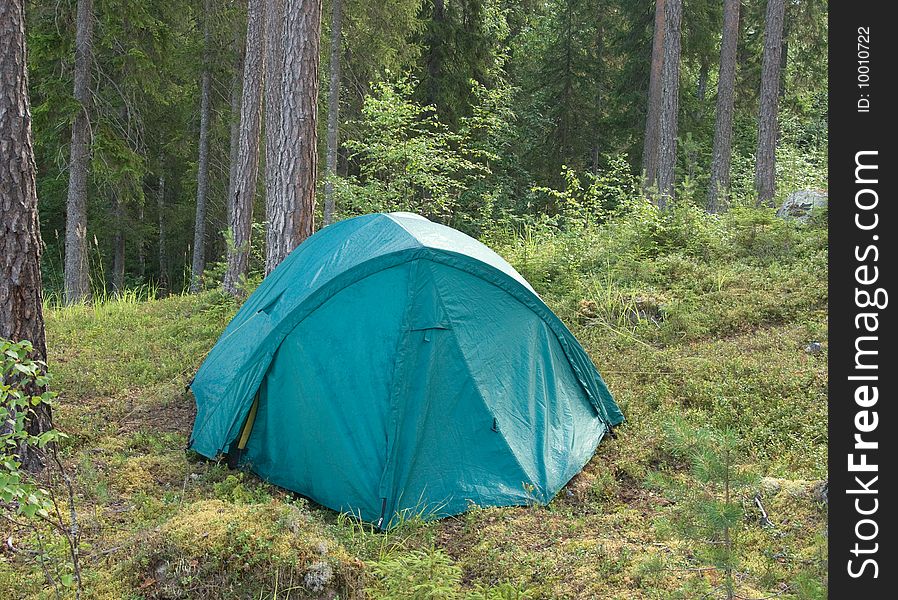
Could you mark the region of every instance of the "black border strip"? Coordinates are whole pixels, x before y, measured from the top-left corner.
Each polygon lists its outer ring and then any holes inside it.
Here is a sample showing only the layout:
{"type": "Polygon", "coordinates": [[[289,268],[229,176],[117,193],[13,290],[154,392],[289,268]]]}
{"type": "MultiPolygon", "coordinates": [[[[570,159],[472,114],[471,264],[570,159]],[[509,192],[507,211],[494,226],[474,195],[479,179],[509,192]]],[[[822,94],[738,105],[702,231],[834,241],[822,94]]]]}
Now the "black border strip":
{"type": "Polygon", "coordinates": [[[831,2],[829,9],[829,222],[830,242],[829,303],[829,408],[829,598],[894,598],[898,571],[894,549],[898,539],[894,525],[898,484],[895,469],[898,426],[895,409],[896,395],[895,308],[888,303],[898,302],[898,294],[886,301],[887,294],[894,291],[896,220],[894,206],[896,199],[895,138],[894,113],[898,108],[894,76],[898,33],[891,15],[892,2],[831,2]],[[858,448],[856,434],[864,444],[858,448]],[[873,467],[857,467],[864,462],[873,467]],[[865,166],[856,172],[858,162],[865,166]]]}

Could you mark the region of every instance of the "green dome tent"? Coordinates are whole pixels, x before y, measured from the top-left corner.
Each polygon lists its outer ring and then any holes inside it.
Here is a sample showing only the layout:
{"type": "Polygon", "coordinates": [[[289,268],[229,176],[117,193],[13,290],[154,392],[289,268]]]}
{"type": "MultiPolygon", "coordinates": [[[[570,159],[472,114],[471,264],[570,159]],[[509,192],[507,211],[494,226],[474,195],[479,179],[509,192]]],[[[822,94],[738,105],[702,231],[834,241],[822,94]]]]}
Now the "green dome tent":
{"type": "Polygon", "coordinates": [[[386,528],[403,510],[434,517],[462,513],[472,504],[483,506],[514,505],[548,501],[587,463],[605,432],[624,419],[594,365],[574,337],[521,276],[497,254],[467,235],[410,213],[370,214],[338,222],[311,236],[279,265],[246,301],[202,364],[191,386],[198,408],[189,446],[209,459],[227,453],[268,481],[386,528]]]}

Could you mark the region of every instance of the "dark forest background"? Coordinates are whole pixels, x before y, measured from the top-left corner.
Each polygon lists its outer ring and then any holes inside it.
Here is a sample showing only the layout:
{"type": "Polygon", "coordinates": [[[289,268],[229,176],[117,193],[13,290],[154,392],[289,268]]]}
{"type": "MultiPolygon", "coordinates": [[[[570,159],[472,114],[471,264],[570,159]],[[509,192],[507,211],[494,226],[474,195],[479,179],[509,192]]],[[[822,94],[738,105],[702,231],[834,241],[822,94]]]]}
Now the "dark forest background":
{"type": "MultiPolygon", "coordinates": [[[[489,223],[520,224],[559,216],[568,200],[592,205],[598,219],[621,204],[643,171],[656,13],[654,2],[630,0],[428,0],[340,1],[339,46],[333,51],[333,0],[322,5],[318,105],[319,172],[315,227],[322,225],[325,181],[335,204],[334,219],[377,210],[411,209],[476,235],[489,223]],[[335,173],[326,172],[330,86],[335,74],[339,85],[335,173]]],[[[189,284],[195,235],[204,72],[208,77],[208,177],[202,253],[208,286],[222,277],[227,244],[229,187],[246,48],[246,2],[236,1],[191,2],[94,0],[89,104],[90,151],[86,195],[87,264],[93,293],[145,285],[179,292],[189,284]]],[[[714,210],[759,200],[755,175],[767,1],[745,0],[739,4],[730,185],[719,208],[709,202],[724,3],[711,0],[685,0],[677,34],[680,44],[674,194],[676,201],[714,210]]],[[[28,56],[44,255],[44,281],[49,297],[62,292],[71,133],[80,105],[73,96],[78,1],[28,2],[28,56]]],[[[774,205],[792,190],[824,187],[826,146],[826,3],[821,0],[787,0],[784,9],[778,89],[777,179],[774,205]]],[[[251,270],[262,272],[265,178],[258,176],[251,270]]]]}

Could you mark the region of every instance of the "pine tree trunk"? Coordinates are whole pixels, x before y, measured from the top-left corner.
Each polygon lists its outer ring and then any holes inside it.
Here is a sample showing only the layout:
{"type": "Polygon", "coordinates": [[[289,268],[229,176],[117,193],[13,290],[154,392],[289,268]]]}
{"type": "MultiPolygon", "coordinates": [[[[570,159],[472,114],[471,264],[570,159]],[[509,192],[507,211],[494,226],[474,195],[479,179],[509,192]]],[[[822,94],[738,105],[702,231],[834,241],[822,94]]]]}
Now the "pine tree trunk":
{"type": "Polygon", "coordinates": [[[778,133],[778,107],[783,26],[784,16],[784,0],[768,0],[766,12],[763,56],[762,61],[761,84],[758,126],[758,143],[756,155],[755,181],[758,205],[771,205],[775,194],[775,152],[778,133]]]}
{"type": "Polygon", "coordinates": [[[64,282],[65,303],[70,304],[82,302],[90,298],[86,230],[86,207],[91,140],[89,114],[91,99],[91,76],[93,25],[93,11],[92,0],[77,0],[77,15],[74,84],[74,96],[78,106],[72,127],[69,167],[69,184],[67,200],[64,282]]]}
{"type": "MultiPolygon", "coordinates": [[[[0,155],[0,337],[15,341],[28,340],[34,345],[33,358],[46,361],[47,354],[42,307],[42,286],[40,264],[42,245],[39,228],[33,147],[26,62],[24,0],[4,0],[0,5],[0,148],[4,149],[0,155]]],[[[52,427],[50,405],[41,404],[33,408],[26,427],[30,434],[37,435],[52,427]]],[[[19,449],[18,453],[24,467],[34,472],[43,466],[41,451],[26,446],[19,449]]]]}
{"type": "Polygon", "coordinates": [[[166,182],[164,170],[160,172],[158,184],[157,197],[158,229],[158,261],[159,277],[158,281],[160,289],[164,294],[168,287],[168,273],[167,250],[166,232],[165,223],[165,204],[166,182]]]}
{"type": "MultiPolygon", "coordinates": [[[[425,55],[424,60],[427,72],[426,93],[426,104],[437,106],[441,97],[439,88],[440,76],[443,70],[443,49],[437,47],[438,43],[435,39],[430,39],[424,51],[425,55]]],[[[441,31],[446,20],[446,8],[444,0],[432,0],[432,10],[430,18],[437,32],[441,31]]]]}
{"type": "Polygon", "coordinates": [[[645,187],[649,188],[656,183],[658,159],[658,129],[661,99],[661,83],[664,52],[665,20],[665,0],[656,0],[652,52],[647,103],[647,111],[642,166],[645,187]]]}
{"type": "Polygon", "coordinates": [[[327,121],[326,158],[325,172],[326,176],[324,191],[325,201],[323,218],[325,226],[330,224],[334,219],[335,204],[333,183],[331,179],[336,175],[339,134],[341,74],[342,16],[342,0],[332,0],[332,7],[330,41],[328,110],[327,121]]]}
{"type": "Polygon", "coordinates": [[[665,13],[664,53],[661,84],[661,104],[658,129],[659,147],[658,177],[659,207],[663,209],[674,194],[678,122],[678,96],[680,53],[680,28],[682,13],[682,0],[666,0],[665,13]]]}
{"type": "Polygon", "coordinates": [[[231,199],[232,211],[230,222],[231,242],[227,254],[227,267],[222,289],[235,296],[240,294],[240,286],[247,272],[252,230],[252,214],[258,176],[261,117],[261,102],[264,65],[264,0],[249,0],[247,11],[247,26],[243,75],[240,126],[234,189],[231,199]]]}
{"type": "Polygon", "coordinates": [[[731,155],[732,149],[732,129],[734,109],[736,66],[736,58],[739,34],[739,16],[741,0],[724,0],[723,31],[721,46],[715,128],[712,156],[711,175],[708,193],[707,210],[713,213],[718,212],[727,198],[730,182],[731,155]]]}
{"type": "Polygon", "coordinates": [[[113,214],[112,216],[114,224],[112,272],[112,287],[114,293],[119,294],[123,291],[124,285],[124,273],[125,269],[124,260],[125,245],[124,226],[124,205],[118,191],[114,191],[115,195],[113,201],[113,214]]]}
{"type": "Polygon", "coordinates": [[[201,83],[201,94],[199,148],[197,180],[197,196],[191,273],[190,292],[195,293],[201,289],[202,275],[205,268],[205,235],[209,178],[209,131],[211,75],[210,68],[211,36],[210,29],[211,11],[210,0],[204,0],[204,62],[201,83]]]}
{"type": "Polygon", "coordinates": [[[317,114],[319,74],[321,0],[285,0],[284,59],[282,67],[283,104],[278,134],[275,139],[278,176],[284,180],[284,194],[268,202],[268,235],[266,272],[273,270],[296,246],[313,233],[315,196],[317,176],[317,114]]]}
{"type": "MultiPolygon", "coordinates": [[[[143,279],[146,273],[146,266],[145,243],[142,233],[137,243],[137,253],[139,276],[143,279]]],[[[143,203],[141,203],[138,209],[138,219],[140,223],[143,223],[145,218],[145,209],[143,203]]]]}
{"type": "Polygon", "coordinates": [[[788,51],[789,45],[790,26],[792,19],[790,12],[790,5],[785,5],[783,21],[784,20],[781,46],[780,63],[779,98],[782,99],[785,97],[787,82],[788,51]]]}
{"type": "Polygon", "coordinates": [[[230,224],[233,214],[233,200],[235,196],[235,190],[237,177],[239,150],[241,95],[244,61],[244,38],[235,27],[235,36],[234,45],[237,50],[237,59],[234,66],[234,73],[232,78],[230,94],[230,126],[229,149],[229,172],[227,210],[227,223],[230,224]]]}
{"type": "MultiPolygon", "coordinates": [[[[283,76],[285,41],[285,12],[284,0],[265,0],[265,61],[266,69],[264,85],[265,159],[266,217],[266,273],[271,271],[272,249],[278,246],[277,238],[281,233],[271,224],[278,219],[279,204],[285,201],[288,192],[286,184],[285,174],[280,167],[281,152],[289,153],[295,149],[286,146],[283,131],[281,127],[281,116],[284,100],[283,76]]],[[[296,156],[282,157],[288,161],[296,161],[296,156]]]]}

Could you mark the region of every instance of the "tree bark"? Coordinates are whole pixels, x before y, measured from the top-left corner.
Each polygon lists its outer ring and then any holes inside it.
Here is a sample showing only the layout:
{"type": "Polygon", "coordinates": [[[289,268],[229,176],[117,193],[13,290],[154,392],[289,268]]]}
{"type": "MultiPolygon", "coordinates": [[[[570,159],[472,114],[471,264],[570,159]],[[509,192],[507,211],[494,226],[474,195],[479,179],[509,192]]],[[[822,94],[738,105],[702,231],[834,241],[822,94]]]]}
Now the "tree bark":
{"type": "Polygon", "coordinates": [[[342,0],[332,0],[332,7],[330,41],[328,110],[327,121],[326,159],[325,171],[326,177],[324,189],[325,202],[323,218],[325,227],[333,221],[335,208],[334,190],[332,179],[336,174],[339,133],[341,74],[342,14],[342,0]]]}
{"type": "MultiPolygon", "coordinates": [[[[46,361],[47,355],[42,306],[42,285],[40,263],[42,244],[39,227],[33,146],[26,62],[24,0],[6,0],[0,3],[0,148],[4,149],[0,155],[0,337],[14,341],[29,340],[33,345],[33,358],[46,361]]],[[[52,427],[50,405],[41,404],[33,408],[26,425],[28,432],[36,436],[52,427]]],[[[33,471],[43,467],[41,453],[36,449],[25,446],[17,451],[24,467],[33,471]]]]}
{"type": "Polygon", "coordinates": [[[113,293],[120,294],[123,290],[124,286],[125,258],[125,246],[124,223],[125,215],[124,204],[119,191],[115,189],[113,201],[113,214],[112,216],[114,224],[113,247],[113,258],[111,271],[113,293]]]}
{"type": "Polygon", "coordinates": [[[74,84],[74,97],[79,106],[72,125],[69,167],[69,183],[67,201],[64,283],[65,303],[70,304],[82,302],[90,298],[86,230],[86,205],[91,141],[89,115],[91,100],[91,72],[93,36],[93,11],[92,0],[77,0],[77,15],[74,84]]]}
{"type": "MultiPolygon", "coordinates": [[[[146,243],[143,231],[141,231],[138,237],[136,245],[138,264],[139,275],[142,281],[146,274],[146,243]]],[[[145,203],[141,202],[138,207],[138,222],[143,224],[145,220],[145,203]]]]}
{"type": "Polygon", "coordinates": [[[653,40],[647,106],[647,111],[642,166],[645,187],[648,188],[655,184],[657,177],[658,151],[658,129],[661,99],[661,83],[664,52],[665,20],[665,0],[656,0],[653,40]]]}
{"type": "Polygon", "coordinates": [[[789,46],[790,28],[793,18],[790,14],[791,9],[791,5],[785,5],[784,10],[782,40],[781,44],[780,65],[779,94],[779,98],[783,99],[785,96],[787,84],[788,73],[787,73],[789,46]]]}
{"type": "Polygon", "coordinates": [[[658,128],[659,147],[658,172],[659,208],[665,208],[668,200],[674,198],[676,156],[678,125],[678,96],[680,53],[680,28],[682,13],[682,0],[665,0],[665,22],[664,53],[661,86],[661,103],[658,128]]]}
{"type": "Polygon", "coordinates": [[[205,237],[207,206],[207,197],[209,181],[209,130],[211,74],[210,70],[211,36],[210,28],[211,12],[211,0],[204,0],[204,60],[201,82],[201,94],[199,148],[197,180],[197,196],[191,273],[190,292],[195,293],[201,289],[203,271],[205,267],[205,237]]]}
{"type": "MultiPolygon", "coordinates": [[[[283,75],[285,44],[285,11],[284,0],[265,0],[265,59],[266,69],[264,85],[265,156],[266,218],[266,273],[270,272],[269,263],[271,259],[272,247],[278,245],[275,237],[281,234],[272,227],[272,220],[277,220],[278,204],[285,201],[287,193],[285,174],[279,164],[279,152],[295,150],[285,146],[284,133],[281,128],[281,114],[284,101],[283,75]]],[[[296,156],[289,156],[287,160],[296,160],[296,156]]]]}
{"type": "Polygon", "coordinates": [[[784,10],[784,0],[768,0],[766,11],[758,126],[758,143],[756,155],[755,184],[758,196],[757,201],[758,206],[771,204],[775,194],[775,152],[778,133],[778,107],[784,10]]]}
{"type": "Polygon", "coordinates": [[[741,0],[725,0],[724,5],[722,42],[721,46],[715,128],[712,156],[711,173],[707,203],[707,210],[712,213],[718,212],[726,201],[729,193],[732,144],[732,129],[734,110],[737,49],[739,34],[739,17],[741,0]]]}
{"type": "Polygon", "coordinates": [[[244,36],[235,28],[234,45],[237,51],[237,58],[235,62],[230,93],[230,121],[229,156],[229,174],[227,208],[227,223],[230,224],[233,213],[233,200],[235,196],[239,154],[241,95],[245,51],[244,36]]]}
{"type": "Polygon", "coordinates": [[[281,67],[282,77],[283,103],[278,134],[275,138],[278,176],[284,181],[284,194],[268,202],[268,234],[266,272],[270,272],[297,246],[313,232],[315,195],[317,176],[317,114],[319,75],[321,0],[285,0],[284,61],[281,67]]]}
{"type": "MultiPolygon", "coordinates": [[[[444,49],[436,47],[435,40],[431,40],[424,51],[425,53],[424,61],[428,76],[426,84],[426,104],[437,106],[439,105],[440,93],[439,85],[440,77],[444,67],[443,62],[443,55],[444,49]]],[[[444,0],[432,0],[432,10],[430,18],[435,25],[437,31],[441,30],[446,19],[446,9],[444,0]]]]}
{"type": "Polygon", "coordinates": [[[165,222],[165,204],[166,182],[164,169],[160,169],[157,194],[158,234],[158,259],[159,277],[158,281],[160,290],[164,292],[168,287],[168,275],[167,246],[165,222]]]}
{"type": "Polygon", "coordinates": [[[231,199],[232,211],[230,222],[231,241],[227,254],[227,267],[222,288],[234,296],[241,294],[240,287],[247,271],[251,239],[253,202],[256,190],[258,176],[261,116],[261,101],[264,66],[264,17],[263,0],[249,0],[247,11],[247,26],[243,75],[240,126],[234,189],[231,199]]]}

